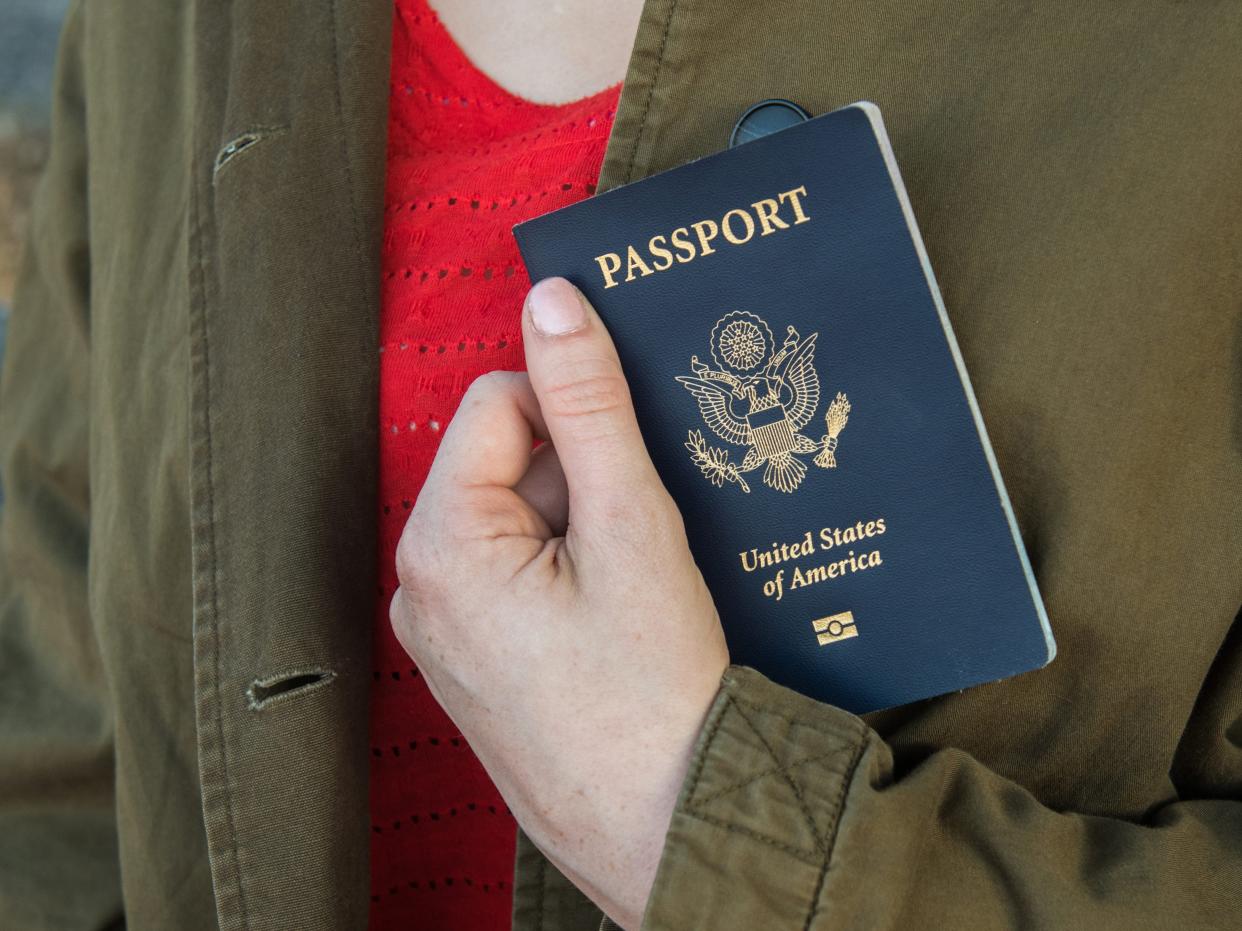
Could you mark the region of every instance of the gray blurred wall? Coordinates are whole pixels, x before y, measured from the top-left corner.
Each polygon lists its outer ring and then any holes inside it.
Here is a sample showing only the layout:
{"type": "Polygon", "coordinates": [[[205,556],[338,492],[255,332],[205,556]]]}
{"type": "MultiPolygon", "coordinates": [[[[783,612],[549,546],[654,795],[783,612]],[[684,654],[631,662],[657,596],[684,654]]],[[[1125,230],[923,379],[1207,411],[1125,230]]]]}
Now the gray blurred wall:
{"type": "Polygon", "coordinates": [[[59,29],[68,0],[0,0],[0,326],[12,299],[14,281],[19,261],[20,246],[24,238],[30,200],[39,171],[46,157],[48,142],[47,131],[51,76],[59,29]]]}

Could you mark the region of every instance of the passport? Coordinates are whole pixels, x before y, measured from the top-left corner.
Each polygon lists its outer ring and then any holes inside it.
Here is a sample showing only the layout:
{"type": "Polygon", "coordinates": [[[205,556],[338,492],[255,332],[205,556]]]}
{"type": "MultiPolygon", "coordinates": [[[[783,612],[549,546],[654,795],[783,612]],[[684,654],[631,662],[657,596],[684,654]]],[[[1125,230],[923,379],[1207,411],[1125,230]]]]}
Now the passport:
{"type": "Polygon", "coordinates": [[[1039,668],[1053,659],[1055,644],[1012,508],[878,108],[865,100],[598,195],[515,226],[514,234],[532,280],[563,275],[590,299],[614,339],[649,454],[683,516],[691,552],[716,602],[733,663],[750,666],[780,684],[856,713],[887,708],[1039,668]]]}

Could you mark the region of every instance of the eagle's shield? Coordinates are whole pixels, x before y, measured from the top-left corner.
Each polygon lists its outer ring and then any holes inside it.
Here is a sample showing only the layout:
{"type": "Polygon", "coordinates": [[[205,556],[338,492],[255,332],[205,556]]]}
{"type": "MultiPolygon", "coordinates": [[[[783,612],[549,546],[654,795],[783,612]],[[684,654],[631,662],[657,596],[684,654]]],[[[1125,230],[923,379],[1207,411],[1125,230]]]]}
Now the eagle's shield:
{"type": "Polygon", "coordinates": [[[747,415],[747,422],[750,428],[750,442],[758,456],[763,459],[770,459],[793,451],[798,447],[794,432],[788,420],[786,411],[783,405],[777,404],[764,410],[753,412],[747,415]]]}

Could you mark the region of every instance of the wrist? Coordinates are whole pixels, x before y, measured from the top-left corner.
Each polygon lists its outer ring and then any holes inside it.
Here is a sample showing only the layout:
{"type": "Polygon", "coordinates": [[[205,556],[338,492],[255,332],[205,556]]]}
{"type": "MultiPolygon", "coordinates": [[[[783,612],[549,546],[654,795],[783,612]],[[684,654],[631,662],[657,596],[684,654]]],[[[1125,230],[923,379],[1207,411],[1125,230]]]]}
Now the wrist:
{"type": "Polygon", "coordinates": [[[656,875],[671,819],[706,716],[715,696],[715,691],[704,700],[681,706],[676,712],[666,706],[660,726],[646,729],[640,739],[608,741],[592,764],[578,770],[572,783],[554,788],[546,785],[540,799],[518,818],[525,832],[556,867],[623,928],[638,929],[656,875]]]}

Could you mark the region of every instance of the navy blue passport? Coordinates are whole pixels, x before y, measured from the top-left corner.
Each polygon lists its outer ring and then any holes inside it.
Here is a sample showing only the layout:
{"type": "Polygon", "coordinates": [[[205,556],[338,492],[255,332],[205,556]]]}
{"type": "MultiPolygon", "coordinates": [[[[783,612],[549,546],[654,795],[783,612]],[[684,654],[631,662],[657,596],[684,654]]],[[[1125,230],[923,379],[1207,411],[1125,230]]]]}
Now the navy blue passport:
{"type": "Polygon", "coordinates": [[[573,281],[595,305],[615,340],[650,456],[684,517],[691,549],[718,607],[733,662],[751,666],[783,685],[857,713],[890,707],[1042,667],[1056,649],[1008,498],[876,105],[863,101],[737,147],[621,187],[519,225],[513,230],[533,281],[559,274],[573,281]]]}

